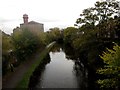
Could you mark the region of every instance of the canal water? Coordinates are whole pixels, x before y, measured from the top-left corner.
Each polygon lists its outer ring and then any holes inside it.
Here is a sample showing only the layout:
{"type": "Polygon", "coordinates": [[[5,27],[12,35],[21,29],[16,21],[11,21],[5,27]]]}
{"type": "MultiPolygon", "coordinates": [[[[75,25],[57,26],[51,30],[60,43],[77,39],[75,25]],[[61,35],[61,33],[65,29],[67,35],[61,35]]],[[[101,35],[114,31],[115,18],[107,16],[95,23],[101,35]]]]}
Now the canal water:
{"type": "MultiPolygon", "coordinates": [[[[84,89],[88,87],[87,79],[88,77],[88,73],[87,69],[85,69],[84,65],[79,61],[81,60],[74,60],[70,59],[68,55],[67,56],[63,48],[59,47],[54,46],[56,47],[52,49],[49,53],[50,59],[50,63],[46,64],[44,69],[41,73],[41,76],[39,77],[39,81],[35,87],[38,88],[79,88],[84,89]]],[[[74,53],[73,51],[72,53],[74,53]]]]}

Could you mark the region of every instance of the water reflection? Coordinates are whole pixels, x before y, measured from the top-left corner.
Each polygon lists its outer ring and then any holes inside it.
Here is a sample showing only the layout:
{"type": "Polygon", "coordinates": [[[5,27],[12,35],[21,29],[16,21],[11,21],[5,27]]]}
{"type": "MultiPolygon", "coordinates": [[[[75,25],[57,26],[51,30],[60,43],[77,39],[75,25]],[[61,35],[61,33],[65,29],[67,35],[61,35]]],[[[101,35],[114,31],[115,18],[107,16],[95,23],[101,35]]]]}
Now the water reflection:
{"type": "Polygon", "coordinates": [[[40,81],[39,82],[36,86],[36,88],[81,88],[83,90],[83,89],[87,89],[88,85],[87,81],[88,79],[88,72],[87,68],[85,68],[84,64],[81,62],[76,53],[73,53],[72,49],[68,47],[66,48],[64,47],[63,49],[63,45],[57,44],[55,44],[51,50],[51,52],[49,53],[51,61],[50,63],[46,65],[44,71],[43,70],[39,78],[40,81]]]}
{"type": "Polygon", "coordinates": [[[73,67],[74,69],[75,75],[76,75],[79,86],[82,90],[86,89],[88,86],[87,79],[88,81],[88,70],[84,67],[83,63],[79,60],[76,60],[73,67]]]}

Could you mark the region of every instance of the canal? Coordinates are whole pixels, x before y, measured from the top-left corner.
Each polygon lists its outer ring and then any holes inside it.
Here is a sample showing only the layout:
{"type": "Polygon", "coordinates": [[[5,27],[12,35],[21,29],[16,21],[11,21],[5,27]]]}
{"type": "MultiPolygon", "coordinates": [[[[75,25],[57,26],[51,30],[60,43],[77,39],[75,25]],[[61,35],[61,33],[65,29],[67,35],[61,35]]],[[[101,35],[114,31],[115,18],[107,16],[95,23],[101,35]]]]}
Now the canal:
{"type": "Polygon", "coordinates": [[[94,78],[94,75],[92,78],[90,77],[89,76],[89,74],[88,70],[77,56],[76,57],[77,52],[73,51],[72,49],[68,47],[66,48],[61,45],[57,44],[55,44],[46,57],[47,57],[46,60],[47,58],[47,63],[45,63],[44,68],[42,70],[38,67],[35,74],[33,75],[34,79],[33,77],[34,82],[32,81],[31,85],[35,86],[33,87],[36,88],[78,88],[84,90],[89,88],[90,87],[94,87],[92,86],[93,84],[93,80],[91,79],[94,78]],[[90,82],[89,79],[90,78],[91,80],[90,82]],[[36,85],[33,85],[34,83],[36,85]],[[35,79],[36,77],[36,81],[35,79]]]}

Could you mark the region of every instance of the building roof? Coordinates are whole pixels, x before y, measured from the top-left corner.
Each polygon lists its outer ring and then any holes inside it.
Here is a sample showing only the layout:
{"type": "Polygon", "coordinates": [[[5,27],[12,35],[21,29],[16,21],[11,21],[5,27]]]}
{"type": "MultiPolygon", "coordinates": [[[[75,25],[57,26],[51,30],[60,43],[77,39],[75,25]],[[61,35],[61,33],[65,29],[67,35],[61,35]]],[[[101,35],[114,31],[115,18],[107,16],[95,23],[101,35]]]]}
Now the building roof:
{"type": "MultiPolygon", "coordinates": [[[[43,23],[39,23],[34,21],[31,21],[26,24],[41,24],[43,23]]],[[[25,23],[20,24],[23,25],[25,23]]]]}
{"type": "Polygon", "coordinates": [[[28,17],[28,15],[26,14],[24,14],[23,17],[28,17]]]}
{"type": "Polygon", "coordinates": [[[30,21],[30,22],[27,23],[30,24],[41,24],[43,23],[39,23],[34,21],[30,21]]]}

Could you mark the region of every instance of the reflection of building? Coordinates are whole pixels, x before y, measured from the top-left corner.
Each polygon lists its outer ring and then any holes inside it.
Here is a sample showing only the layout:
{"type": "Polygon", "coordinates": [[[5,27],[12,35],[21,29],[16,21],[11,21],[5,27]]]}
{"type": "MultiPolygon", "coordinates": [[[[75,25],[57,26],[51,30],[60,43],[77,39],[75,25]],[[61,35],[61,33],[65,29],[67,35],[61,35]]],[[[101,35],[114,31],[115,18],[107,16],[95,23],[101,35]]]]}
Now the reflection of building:
{"type": "Polygon", "coordinates": [[[18,31],[16,30],[20,30],[23,29],[21,30],[27,29],[33,32],[37,32],[37,34],[40,30],[40,32],[44,32],[44,24],[43,24],[33,21],[28,22],[28,16],[29,15],[25,14],[24,13],[23,18],[24,23],[20,24],[20,29],[19,27],[15,28],[13,32],[18,31]]]}

